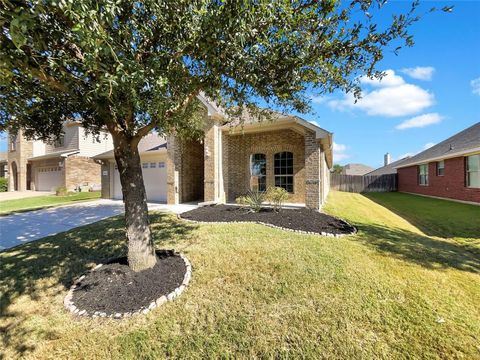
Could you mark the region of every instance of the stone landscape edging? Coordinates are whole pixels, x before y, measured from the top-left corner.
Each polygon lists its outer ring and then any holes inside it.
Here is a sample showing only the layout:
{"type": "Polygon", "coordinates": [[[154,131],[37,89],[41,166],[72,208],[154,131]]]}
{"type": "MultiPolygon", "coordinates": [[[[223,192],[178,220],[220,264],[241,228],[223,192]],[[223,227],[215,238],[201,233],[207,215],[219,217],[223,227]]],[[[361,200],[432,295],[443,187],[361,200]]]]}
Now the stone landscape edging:
{"type": "Polygon", "coordinates": [[[326,232],[313,232],[293,229],[279,226],[259,221],[202,221],[183,218],[179,213],[177,216],[178,219],[188,222],[200,224],[258,224],[273,228],[305,235],[316,235],[330,237],[334,237],[339,238],[353,235],[357,233],[357,229],[356,227],[341,219],[331,216],[344,222],[353,228],[353,231],[349,233],[339,234],[330,233],[326,232]]]}
{"type": "Polygon", "coordinates": [[[192,272],[192,267],[190,261],[181,253],[174,253],[181,257],[185,264],[186,270],[182,284],[167,295],[163,295],[151,302],[148,306],[144,306],[137,310],[123,313],[120,312],[108,315],[104,312],[97,311],[89,313],[87,310],[83,310],[76,307],[73,301],[73,294],[79,284],[87,275],[103,266],[105,264],[99,264],[77,279],[71,287],[64,299],[64,306],[72,315],[96,318],[98,317],[103,318],[107,318],[120,319],[142,314],[146,314],[152,310],[160,306],[168,301],[172,301],[179,296],[186,288],[191,280],[192,272]]]}

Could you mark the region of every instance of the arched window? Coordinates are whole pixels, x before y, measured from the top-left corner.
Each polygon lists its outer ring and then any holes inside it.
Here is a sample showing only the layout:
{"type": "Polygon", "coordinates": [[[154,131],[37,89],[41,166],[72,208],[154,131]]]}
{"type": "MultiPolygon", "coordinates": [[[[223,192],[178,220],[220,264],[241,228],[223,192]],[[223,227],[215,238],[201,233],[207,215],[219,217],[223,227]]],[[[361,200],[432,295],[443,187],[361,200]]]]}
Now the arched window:
{"type": "Polygon", "coordinates": [[[252,154],[250,160],[250,167],[251,177],[250,184],[252,190],[262,191],[266,190],[266,154],[252,154]]]}
{"type": "Polygon", "coordinates": [[[293,153],[289,152],[282,152],[274,154],[274,164],[275,186],[280,187],[291,193],[293,192],[293,153]]]}

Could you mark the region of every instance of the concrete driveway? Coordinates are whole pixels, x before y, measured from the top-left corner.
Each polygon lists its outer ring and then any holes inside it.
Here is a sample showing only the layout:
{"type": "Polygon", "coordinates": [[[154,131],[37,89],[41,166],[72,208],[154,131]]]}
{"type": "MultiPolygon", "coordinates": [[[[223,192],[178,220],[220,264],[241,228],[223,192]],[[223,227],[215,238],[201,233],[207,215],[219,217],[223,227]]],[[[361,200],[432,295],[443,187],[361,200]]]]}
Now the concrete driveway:
{"type": "MultiPolygon", "coordinates": [[[[108,200],[103,199],[96,201],[39,210],[0,217],[0,251],[28,242],[69,230],[74,228],[92,223],[124,212],[124,206],[122,201],[108,200]]],[[[177,214],[194,209],[198,206],[192,204],[170,205],[163,204],[149,203],[149,210],[153,210],[177,213],[177,214]]]]}

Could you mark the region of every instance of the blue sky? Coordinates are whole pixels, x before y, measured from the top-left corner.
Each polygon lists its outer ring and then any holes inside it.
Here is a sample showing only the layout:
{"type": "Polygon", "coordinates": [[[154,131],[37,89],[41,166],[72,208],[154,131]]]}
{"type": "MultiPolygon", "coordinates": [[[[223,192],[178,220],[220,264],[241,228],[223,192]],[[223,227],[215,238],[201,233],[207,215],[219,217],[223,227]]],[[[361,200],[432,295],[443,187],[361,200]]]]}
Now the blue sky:
{"type": "MultiPolygon", "coordinates": [[[[451,5],[455,6],[452,13],[437,12],[428,14],[411,28],[411,32],[415,38],[415,46],[402,49],[398,56],[388,51],[380,64],[380,70],[388,70],[388,74],[380,84],[367,81],[363,84],[364,98],[355,105],[343,94],[335,94],[324,97],[314,97],[313,107],[315,114],[302,115],[306,120],[314,121],[320,126],[334,133],[335,151],[334,161],[339,164],[354,163],[364,163],[373,167],[382,166],[384,153],[390,152],[393,159],[398,159],[406,154],[414,154],[480,121],[480,1],[452,1],[448,2],[424,1],[422,9],[427,9],[433,6],[440,7],[451,5]]],[[[386,5],[391,12],[405,11],[411,2],[398,1],[386,5]]]]}
{"type": "MultiPolygon", "coordinates": [[[[436,12],[428,14],[411,28],[411,32],[415,37],[415,45],[411,48],[404,48],[398,56],[387,50],[379,68],[388,72],[381,84],[364,80],[364,98],[354,106],[351,99],[340,93],[321,97],[313,97],[313,107],[314,113],[301,115],[305,119],[316,122],[320,126],[334,133],[334,161],[340,164],[353,163],[362,163],[375,167],[382,166],[384,152],[389,152],[395,160],[407,154],[414,154],[433,144],[437,143],[480,120],[480,1],[423,1],[421,9],[425,11],[433,6],[440,7],[447,5],[455,5],[453,13],[436,12]]],[[[394,1],[387,4],[387,10],[393,12],[405,12],[410,5],[410,1],[394,1]]],[[[6,151],[5,139],[0,139],[0,151],[6,151]]]]}

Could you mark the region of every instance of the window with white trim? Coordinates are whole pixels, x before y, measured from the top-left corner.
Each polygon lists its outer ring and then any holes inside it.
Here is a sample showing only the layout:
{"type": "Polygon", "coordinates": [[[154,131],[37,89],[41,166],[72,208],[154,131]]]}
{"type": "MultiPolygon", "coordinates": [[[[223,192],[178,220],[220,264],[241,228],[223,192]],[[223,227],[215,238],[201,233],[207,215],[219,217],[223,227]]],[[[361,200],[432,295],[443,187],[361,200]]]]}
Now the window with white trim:
{"type": "Polygon", "coordinates": [[[17,141],[17,134],[14,134],[10,135],[10,151],[16,151],[17,141]]]}
{"type": "Polygon", "coordinates": [[[427,186],[428,184],[428,164],[423,164],[419,165],[419,185],[427,186]]]}
{"type": "Polygon", "coordinates": [[[159,168],[165,168],[165,162],[159,162],[158,165],[159,168]]]}
{"type": "Polygon", "coordinates": [[[274,155],[274,164],[275,186],[280,187],[293,194],[294,187],[293,180],[293,152],[281,152],[274,155]]]}
{"type": "Polygon", "coordinates": [[[466,159],[466,183],[467,187],[472,188],[480,188],[480,154],[476,154],[478,155],[467,156],[466,159]]]}
{"type": "Polygon", "coordinates": [[[252,190],[262,191],[266,191],[266,155],[258,153],[256,154],[252,154],[250,160],[251,184],[252,190]]]}
{"type": "Polygon", "coordinates": [[[442,160],[437,162],[437,176],[444,176],[445,170],[445,162],[442,160]]]}
{"type": "Polygon", "coordinates": [[[147,169],[149,166],[149,164],[147,163],[143,163],[142,166],[143,169],[147,169]]]}
{"type": "Polygon", "coordinates": [[[150,168],[156,168],[157,163],[155,162],[151,162],[150,164],[150,168]]]}
{"type": "Polygon", "coordinates": [[[54,143],[54,147],[56,148],[63,147],[65,142],[65,139],[63,134],[62,134],[57,138],[55,139],[54,143]]]}

